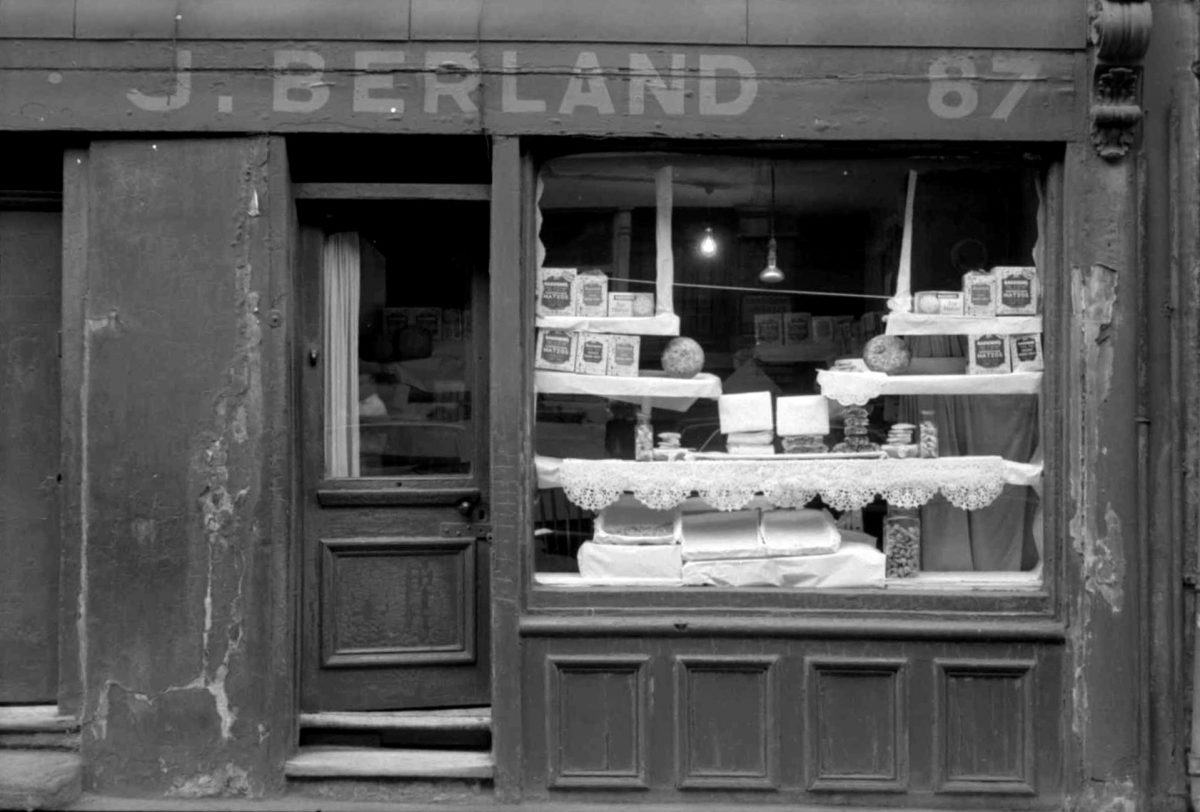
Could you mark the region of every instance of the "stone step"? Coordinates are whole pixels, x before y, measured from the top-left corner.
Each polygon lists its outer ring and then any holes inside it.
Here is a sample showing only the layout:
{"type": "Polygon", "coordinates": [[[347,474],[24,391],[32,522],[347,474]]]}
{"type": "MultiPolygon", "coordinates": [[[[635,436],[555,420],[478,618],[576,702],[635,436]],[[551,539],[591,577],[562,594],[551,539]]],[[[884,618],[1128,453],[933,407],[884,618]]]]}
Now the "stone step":
{"type": "Polygon", "coordinates": [[[0,706],[0,733],[16,732],[25,733],[47,733],[76,731],[80,726],[74,717],[60,714],[56,705],[34,705],[32,706],[0,706]]]}
{"type": "Polygon", "coordinates": [[[22,809],[26,810],[61,809],[77,800],[82,791],[82,760],[77,754],[48,751],[0,750],[0,809],[22,809]]]}
{"type": "Polygon", "coordinates": [[[56,705],[39,705],[35,706],[14,706],[0,707],[0,750],[23,749],[76,751],[79,747],[79,723],[74,717],[60,714],[56,705]]]}
{"type": "Polygon", "coordinates": [[[491,707],[475,707],[438,710],[390,711],[386,712],[329,712],[301,713],[299,721],[302,728],[350,730],[430,731],[434,730],[464,732],[491,732],[491,707]]]}
{"type": "Polygon", "coordinates": [[[296,754],[285,763],[285,774],[292,779],[407,779],[426,780],[449,779],[491,780],[493,773],[493,760],[490,752],[482,751],[402,749],[380,748],[301,747],[296,754]]]}

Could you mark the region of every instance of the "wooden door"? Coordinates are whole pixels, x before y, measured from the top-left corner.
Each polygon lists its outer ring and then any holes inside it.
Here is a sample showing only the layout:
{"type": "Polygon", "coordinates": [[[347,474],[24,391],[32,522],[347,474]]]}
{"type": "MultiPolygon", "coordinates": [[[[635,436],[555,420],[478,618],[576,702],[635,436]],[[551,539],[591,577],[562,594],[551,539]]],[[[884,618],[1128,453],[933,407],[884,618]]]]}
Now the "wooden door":
{"type": "Polygon", "coordinates": [[[60,537],[58,508],[60,427],[58,330],[61,320],[61,218],[58,212],[0,211],[0,563],[0,696],[0,703],[37,704],[57,701],[57,638],[60,537]]]}
{"type": "Polygon", "coordinates": [[[302,703],[305,710],[375,710],[483,705],[490,701],[489,686],[487,300],[489,210],[484,186],[465,193],[446,186],[447,199],[300,202],[302,263],[305,297],[302,359],[305,514],[302,703]]]}

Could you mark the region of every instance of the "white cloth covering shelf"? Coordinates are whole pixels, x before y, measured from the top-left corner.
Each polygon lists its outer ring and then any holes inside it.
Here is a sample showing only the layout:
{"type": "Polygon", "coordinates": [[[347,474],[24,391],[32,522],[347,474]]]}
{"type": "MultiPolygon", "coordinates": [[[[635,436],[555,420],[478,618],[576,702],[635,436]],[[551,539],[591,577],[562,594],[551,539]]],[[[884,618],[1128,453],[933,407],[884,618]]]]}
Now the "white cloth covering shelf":
{"type": "Polygon", "coordinates": [[[575,316],[539,316],[536,320],[536,327],[544,329],[590,332],[608,334],[646,335],[655,336],[678,336],[680,332],[680,319],[675,313],[662,313],[651,317],[597,317],[575,316]]]}
{"type": "Polygon", "coordinates": [[[643,404],[648,400],[651,406],[685,412],[698,398],[717,399],[722,393],[721,380],[711,373],[699,373],[692,378],[675,378],[643,372],[638,377],[594,376],[535,369],[535,389],[538,393],[553,394],[589,395],[643,404]]]}
{"type": "Polygon", "coordinates": [[[988,334],[1006,335],[1043,333],[1042,316],[1005,316],[989,318],[919,314],[908,312],[893,312],[886,317],[886,333],[890,335],[955,335],[988,334]]]}
{"type": "Polygon", "coordinates": [[[820,370],[817,374],[817,382],[823,396],[844,405],[864,405],[871,399],[884,395],[994,395],[1037,394],[1041,391],[1042,372],[1018,372],[987,375],[956,374],[952,375],[888,375],[877,372],[845,372],[837,370],[820,370]]]}

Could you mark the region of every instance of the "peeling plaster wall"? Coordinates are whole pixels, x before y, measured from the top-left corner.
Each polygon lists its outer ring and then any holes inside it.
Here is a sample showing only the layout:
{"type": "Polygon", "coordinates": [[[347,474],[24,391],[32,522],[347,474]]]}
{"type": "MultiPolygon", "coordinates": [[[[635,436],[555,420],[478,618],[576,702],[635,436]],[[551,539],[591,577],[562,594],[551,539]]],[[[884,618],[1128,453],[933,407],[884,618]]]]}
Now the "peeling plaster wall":
{"type": "Polygon", "coordinates": [[[1144,597],[1138,581],[1144,570],[1144,550],[1139,549],[1139,489],[1146,487],[1140,465],[1137,411],[1140,288],[1138,183],[1134,161],[1110,164],[1099,159],[1088,145],[1068,149],[1065,180],[1068,190],[1066,226],[1070,316],[1061,335],[1065,350],[1063,392],[1069,430],[1066,440],[1066,611],[1073,672],[1067,724],[1071,739],[1071,810],[1136,810],[1144,793],[1142,745],[1146,700],[1140,639],[1144,597]]]}
{"type": "Polygon", "coordinates": [[[270,222],[260,212],[268,187],[267,139],[100,142],[90,148],[83,378],[85,467],[82,506],[86,536],[82,554],[87,583],[80,600],[81,671],[84,676],[83,746],[92,787],[190,796],[262,794],[278,777],[283,748],[290,744],[285,715],[274,716],[278,695],[289,696],[291,684],[279,685],[276,636],[287,631],[271,614],[270,590],[288,582],[273,568],[272,545],[288,545],[274,501],[289,489],[271,484],[290,477],[286,464],[268,471],[267,461],[280,462],[275,443],[284,417],[264,407],[284,386],[264,378],[264,352],[287,357],[266,323],[261,303],[270,283],[270,222]],[[272,746],[261,746],[281,727],[272,746]]]}

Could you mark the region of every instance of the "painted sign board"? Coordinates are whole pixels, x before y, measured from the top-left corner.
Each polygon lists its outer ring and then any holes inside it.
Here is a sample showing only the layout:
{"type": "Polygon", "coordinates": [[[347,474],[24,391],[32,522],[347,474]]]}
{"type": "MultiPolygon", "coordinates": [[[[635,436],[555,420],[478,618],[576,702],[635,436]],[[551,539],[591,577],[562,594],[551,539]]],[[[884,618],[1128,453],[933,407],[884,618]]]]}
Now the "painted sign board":
{"type": "Polygon", "coordinates": [[[59,42],[29,40],[0,59],[0,128],[171,131],[304,131],[628,135],[804,139],[1075,140],[1083,132],[1086,55],[1080,52],[964,49],[770,48],[687,46],[642,47],[535,43],[467,43],[59,42]]]}

